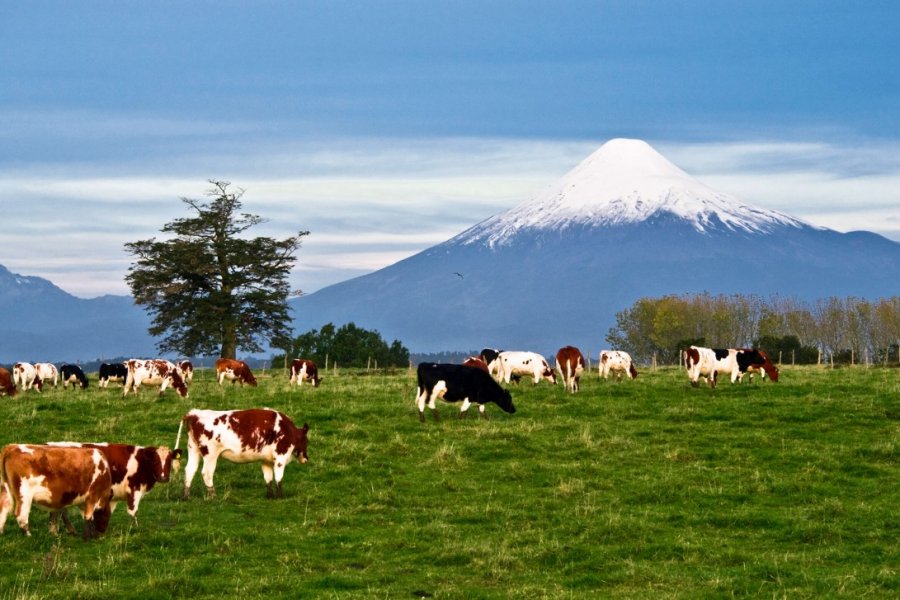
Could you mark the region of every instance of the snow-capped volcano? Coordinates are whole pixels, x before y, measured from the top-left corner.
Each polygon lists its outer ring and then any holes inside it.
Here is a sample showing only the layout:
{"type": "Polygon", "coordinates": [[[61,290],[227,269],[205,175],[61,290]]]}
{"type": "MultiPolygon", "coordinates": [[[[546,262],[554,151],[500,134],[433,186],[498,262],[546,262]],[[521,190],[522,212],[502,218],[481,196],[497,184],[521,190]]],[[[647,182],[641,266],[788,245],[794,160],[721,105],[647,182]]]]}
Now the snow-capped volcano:
{"type": "Polygon", "coordinates": [[[532,199],[482,222],[461,235],[457,242],[468,243],[504,244],[524,230],[537,228],[542,229],[561,230],[571,227],[597,227],[641,222],[661,213],[668,213],[692,224],[695,229],[701,232],[721,224],[731,229],[752,232],[767,232],[779,226],[804,227],[810,224],[780,212],[749,205],[730,195],[715,191],[683,171],[642,140],[614,139],[607,142],[558,181],[544,189],[532,199]]]}
{"type": "Polygon", "coordinates": [[[847,295],[873,299],[894,293],[900,274],[900,244],[867,232],[842,233],[814,226],[780,212],[755,207],[700,183],[641,141],[618,139],[608,142],[555,183],[525,202],[474,226],[447,241],[373,273],[331,286],[294,300],[296,331],[350,322],[400,340],[413,351],[472,350],[489,347],[540,351],[551,356],[563,345],[572,344],[593,355],[606,345],[604,338],[618,314],[640,298],[686,293],[782,295],[807,300],[847,295]]]}

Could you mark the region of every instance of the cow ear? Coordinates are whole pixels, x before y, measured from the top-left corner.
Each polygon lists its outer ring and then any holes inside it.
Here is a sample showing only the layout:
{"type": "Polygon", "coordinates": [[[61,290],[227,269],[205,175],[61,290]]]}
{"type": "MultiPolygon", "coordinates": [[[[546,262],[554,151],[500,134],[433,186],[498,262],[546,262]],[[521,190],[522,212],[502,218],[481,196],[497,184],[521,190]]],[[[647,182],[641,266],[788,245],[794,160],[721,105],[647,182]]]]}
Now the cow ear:
{"type": "Polygon", "coordinates": [[[181,458],[183,453],[182,449],[176,449],[172,451],[172,456],[173,460],[176,460],[181,458]]]}
{"type": "Polygon", "coordinates": [[[304,432],[308,432],[309,428],[309,427],[308,423],[304,423],[302,429],[304,432]]]}

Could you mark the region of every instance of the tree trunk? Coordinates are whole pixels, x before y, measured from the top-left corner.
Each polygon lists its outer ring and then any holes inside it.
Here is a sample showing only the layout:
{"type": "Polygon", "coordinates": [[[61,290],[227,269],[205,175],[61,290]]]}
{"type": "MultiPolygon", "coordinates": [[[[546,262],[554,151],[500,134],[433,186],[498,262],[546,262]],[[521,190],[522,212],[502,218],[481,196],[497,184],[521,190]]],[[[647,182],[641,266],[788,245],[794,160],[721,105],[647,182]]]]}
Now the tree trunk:
{"type": "Polygon", "coordinates": [[[227,358],[232,359],[236,358],[237,340],[236,329],[234,325],[230,323],[223,323],[222,344],[220,354],[222,358],[227,358]]]}

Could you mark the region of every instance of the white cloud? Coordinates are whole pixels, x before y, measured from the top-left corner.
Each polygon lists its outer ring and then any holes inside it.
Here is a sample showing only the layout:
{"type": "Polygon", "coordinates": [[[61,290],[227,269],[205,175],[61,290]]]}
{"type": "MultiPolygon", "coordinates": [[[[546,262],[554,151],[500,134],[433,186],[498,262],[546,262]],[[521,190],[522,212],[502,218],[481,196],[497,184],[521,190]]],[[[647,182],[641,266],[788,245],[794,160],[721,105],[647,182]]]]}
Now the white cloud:
{"type": "MultiPolygon", "coordinates": [[[[525,201],[577,164],[603,142],[453,139],[415,141],[358,139],[286,144],[271,148],[241,147],[240,156],[228,156],[221,164],[238,165],[229,180],[245,190],[244,209],[270,219],[258,232],[279,237],[304,229],[313,232],[303,242],[293,283],[307,291],[386,266],[451,237],[483,219],[525,201]]],[[[47,165],[35,164],[0,170],[0,201],[6,229],[0,241],[1,263],[16,272],[46,277],[72,293],[83,297],[127,292],[123,279],[130,261],[123,243],[158,235],[163,224],[187,214],[179,197],[202,198],[208,186],[204,160],[188,154],[169,158],[165,164],[148,162],[142,171],[115,163],[47,165]],[[180,166],[169,176],[156,176],[176,161],[180,166]]],[[[708,185],[758,205],[783,211],[819,225],[842,231],[865,229],[900,239],[900,145],[883,142],[842,146],[821,143],[773,142],[698,144],[655,144],[664,155],[708,185]]]]}

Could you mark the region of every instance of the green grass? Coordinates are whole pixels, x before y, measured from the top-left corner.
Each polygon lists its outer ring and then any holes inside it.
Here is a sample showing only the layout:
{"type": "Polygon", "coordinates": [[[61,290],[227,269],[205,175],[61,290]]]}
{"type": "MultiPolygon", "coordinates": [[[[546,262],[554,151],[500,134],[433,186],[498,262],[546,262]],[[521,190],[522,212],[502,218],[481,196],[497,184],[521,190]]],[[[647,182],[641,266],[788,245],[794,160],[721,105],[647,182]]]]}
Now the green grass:
{"type": "Polygon", "coordinates": [[[693,389],[679,370],[644,371],[636,381],[603,382],[594,375],[582,379],[582,391],[574,397],[544,383],[511,388],[518,412],[510,416],[489,405],[490,420],[456,420],[457,406],[439,403],[442,421],[417,422],[414,374],[328,373],[321,389],[289,389],[286,379],[260,375],[260,388],[219,388],[208,373],[199,374],[186,401],[168,392],[161,400],[150,390],[122,399],[120,388],[82,392],[52,390],[0,399],[0,443],[67,439],[119,441],[147,445],[173,445],[180,417],[189,408],[274,407],[311,426],[308,465],[291,464],[286,471],[283,500],[267,500],[259,466],[218,462],[215,499],[207,500],[198,473],[189,502],[181,502],[182,474],[155,489],[143,500],[136,529],[121,506],[114,514],[107,535],[91,542],[47,533],[45,512],[32,510],[32,538],[24,537],[11,517],[0,540],[0,598],[415,598],[541,598],[900,597],[900,516],[898,446],[900,442],[900,369],[783,368],[781,382],[693,389]]]}

